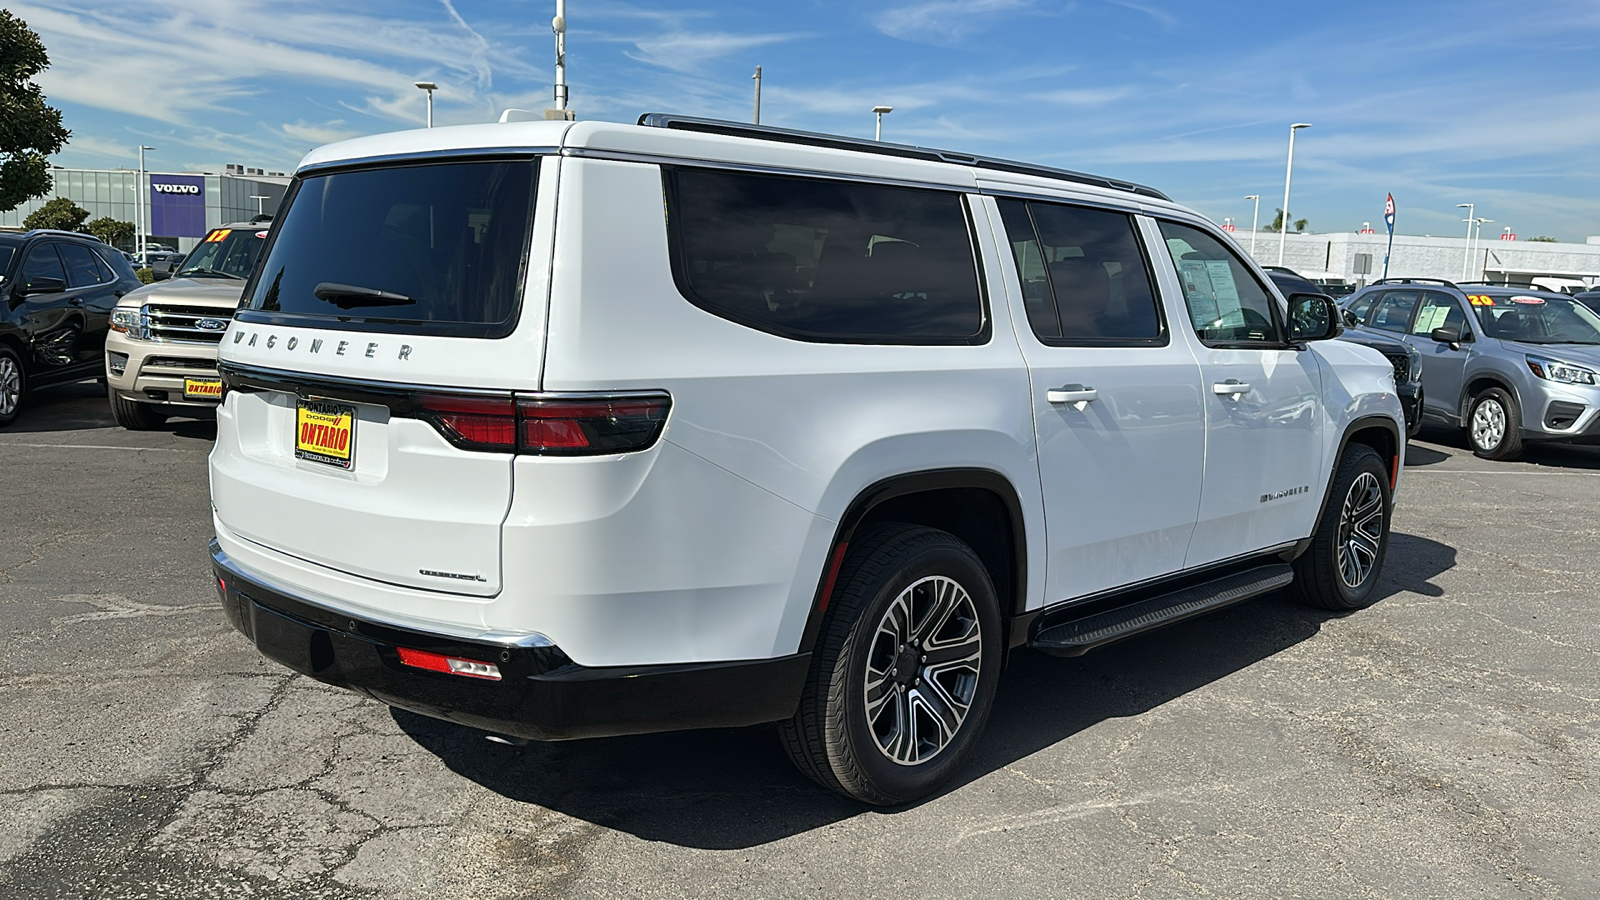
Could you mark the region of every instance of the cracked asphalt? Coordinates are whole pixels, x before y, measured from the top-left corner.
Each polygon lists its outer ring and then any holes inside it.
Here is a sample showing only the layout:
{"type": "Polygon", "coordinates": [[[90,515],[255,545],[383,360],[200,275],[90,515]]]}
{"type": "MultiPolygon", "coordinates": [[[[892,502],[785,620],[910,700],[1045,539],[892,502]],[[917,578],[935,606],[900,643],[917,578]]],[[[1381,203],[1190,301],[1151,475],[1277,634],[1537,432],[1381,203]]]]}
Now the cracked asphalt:
{"type": "Polygon", "coordinates": [[[40,393],[0,444],[0,897],[844,897],[902,895],[952,897],[1600,897],[1600,526],[1600,449],[1547,448],[1513,464],[1477,461],[1454,435],[1430,432],[1412,444],[1379,604],[1348,616],[1328,616],[1276,595],[1070,660],[1019,653],[1005,675],[989,730],[974,763],[940,796],[901,811],[866,811],[817,789],[791,769],[770,730],[709,731],[512,748],[315,683],[266,662],[224,622],[209,579],[206,462],[212,423],[177,420],[157,432],[131,433],[112,426],[101,389],[91,383],[40,393]]]}

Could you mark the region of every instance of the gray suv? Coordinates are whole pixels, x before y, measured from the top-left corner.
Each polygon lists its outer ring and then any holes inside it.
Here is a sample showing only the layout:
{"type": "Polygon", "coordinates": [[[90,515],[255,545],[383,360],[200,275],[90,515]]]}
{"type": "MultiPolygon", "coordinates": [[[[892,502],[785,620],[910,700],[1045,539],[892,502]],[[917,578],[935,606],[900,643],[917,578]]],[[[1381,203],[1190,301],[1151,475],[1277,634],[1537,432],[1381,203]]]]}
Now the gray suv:
{"type": "Polygon", "coordinates": [[[1475,453],[1485,459],[1514,459],[1528,441],[1600,442],[1600,315],[1569,295],[1531,288],[1477,283],[1461,284],[1429,279],[1387,279],[1352,294],[1344,304],[1346,323],[1350,328],[1399,338],[1423,353],[1423,420],[1464,428],[1475,453]]]}

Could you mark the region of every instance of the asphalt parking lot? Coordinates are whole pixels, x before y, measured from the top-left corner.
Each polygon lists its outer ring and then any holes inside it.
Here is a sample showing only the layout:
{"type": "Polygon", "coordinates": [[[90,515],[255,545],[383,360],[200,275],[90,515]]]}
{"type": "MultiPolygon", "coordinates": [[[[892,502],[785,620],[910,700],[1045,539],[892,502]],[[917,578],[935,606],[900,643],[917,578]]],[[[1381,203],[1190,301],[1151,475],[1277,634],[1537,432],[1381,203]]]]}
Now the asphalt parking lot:
{"type": "Polygon", "coordinates": [[[1073,660],[1017,655],[976,761],[941,795],[903,811],[871,813],[819,790],[791,768],[770,731],[699,732],[512,748],[297,677],[265,661],[222,621],[204,549],[210,533],[205,465],[212,423],[178,420],[159,432],[129,433],[112,425],[101,388],[87,384],[42,393],[0,441],[0,897],[887,897],[1592,897],[1600,894],[1600,448],[1537,449],[1519,464],[1481,462],[1453,435],[1428,433],[1412,444],[1379,604],[1342,618],[1306,609],[1277,594],[1073,660]]]}

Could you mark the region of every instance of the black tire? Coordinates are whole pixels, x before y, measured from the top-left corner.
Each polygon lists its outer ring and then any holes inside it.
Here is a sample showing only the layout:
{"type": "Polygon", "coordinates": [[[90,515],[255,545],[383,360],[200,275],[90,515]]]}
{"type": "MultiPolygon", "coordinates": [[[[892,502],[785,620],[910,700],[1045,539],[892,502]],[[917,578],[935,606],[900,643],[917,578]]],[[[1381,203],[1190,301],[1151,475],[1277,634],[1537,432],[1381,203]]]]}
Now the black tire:
{"type": "Polygon", "coordinates": [[[1386,555],[1390,531],[1391,493],[1388,465],[1376,451],[1364,445],[1350,445],[1344,453],[1310,547],[1294,562],[1295,587],[1304,602],[1330,610],[1350,610],[1363,608],[1375,601],[1375,591],[1386,555]],[[1376,509],[1368,508],[1367,500],[1376,499],[1376,509]]]}
{"type": "Polygon", "coordinates": [[[1493,460],[1511,460],[1520,456],[1523,446],[1520,411],[1514,398],[1504,389],[1492,387],[1481,391],[1473,397],[1468,414],[1466,428],[1469,443],[1477,457],[1493,460]],[[1480,412],[1486,421],[1480,423],[1480,412]]]}
{"type": "Polygon", "coordinates": [[[812,661],[812,669],[795,716],[780,727],[785,748],[800,769],[823,786],[869,805],[895,805],[917,800],[934,791],[964,764],[979,740],[991,708],[1002,661],[1002,631],[998,599],[988,573],[973,550],[949,533],[921,526],[891,524],[857,535],[842,566],[812,661]],[[911,641],[896,649],[890,609],[905,611],[911,641]],[[875,721],[868,714],[873,682],[883,687],[875,721]],[[940,708],[956,721],[947,735],[937,724],[940,708]],[[898,726],[908,711],[910,728],[898,726]],[[918,740],[925,727],[932,738],[918,740]]]}
{"type": "Polygon", "coordinates": [[[27,374],[19,354],[7,344],[0,344],[0,428],[8,426],[14,422],[27,395],[27,374]]]}
{"type": "Polygon", "coordinates": [[[126,429],[138,431],[151,430],[160,427],[168,417],[149,404],[126,400],[118,395],[114,389],[108,388],[108,395],[111,408],[116,423],[126,429]]]}

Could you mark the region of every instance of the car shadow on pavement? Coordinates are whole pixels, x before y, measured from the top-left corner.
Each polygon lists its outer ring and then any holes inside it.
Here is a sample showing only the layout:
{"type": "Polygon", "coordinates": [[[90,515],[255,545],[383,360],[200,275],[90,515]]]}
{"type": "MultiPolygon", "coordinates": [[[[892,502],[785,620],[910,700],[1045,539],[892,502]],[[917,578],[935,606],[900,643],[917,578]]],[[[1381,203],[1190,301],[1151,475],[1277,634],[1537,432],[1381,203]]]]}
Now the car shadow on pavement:
{"type": "MultiPolygon", "coordinates": [[[[1425,426],[1416,439],[1460,451],[1470,460],[1491,466],[1504,466],[1529,465],[1545,468],[1600,470],[1600,446],[1545,441],[1525,442],[1522,454],[1515,461],[1503,462],[1476,459],[1463,429],[1425,426]]],[[[1407,465],[1427,465],[1443,459],[1420,462],[1415,461],[1418,449],[1446,459],[1450,456],[1428,448],[1420,448],[1413,442],[1407,452],[1407,465]]]]}
{"type": "MultiPolygon", "coordinates": [[[[4,434],[42,434],[104,429],[119,431],[111,412],[105,386],[93,380],[78,382],[46,388],[28,396],[16,421],[0,432],[4,434]]],[[[197,410],[196,417],[174,416],[156,428],[155,432],[167,432],[181,438],[208,441],[214,440],[216,433],[215,417],[207,410],[197,410]]]]}
{"type": "MultiPolygon", "coordinates": [[[[862,814],[866,809],[812,784],[790,764],[772,727],[684,732],[507,747],[486,741],[482,732],[393,709],[394,721],[417,743],[440,758],[452,771],[508,798],[537,805],[648,840],[701,849],[743,849],[790,837],[862,814]]],[[[1278,592],[1217,613],[1115,644],[1077,658],[1063,659],[1017,650],[1003,678],[987,731],[972,760],[939,795],[954,791],[1109,719],[1140,715],[1317,635],[1323,622],[1342,614],[1306,607],[1286,592],[1278,592]]],[[[1394,533],[1379,590],[1380,601],[1404,590],[1436,598],[1444,592],[1429,582],[1455,565],[1455,549],[1418,536],[1394,533]]]]}

